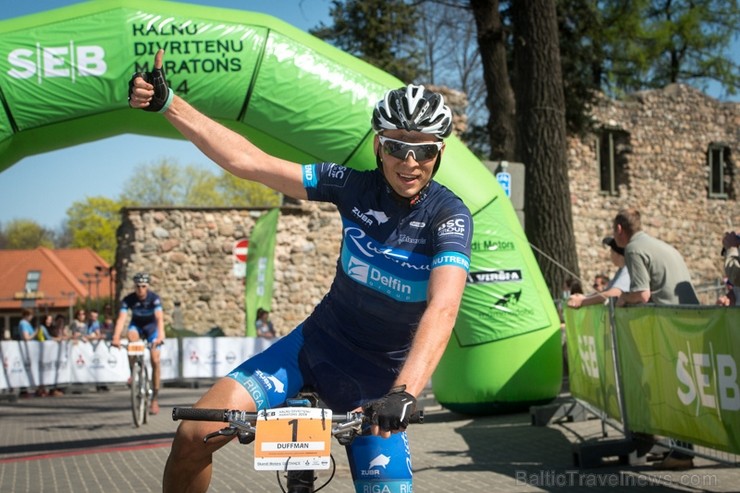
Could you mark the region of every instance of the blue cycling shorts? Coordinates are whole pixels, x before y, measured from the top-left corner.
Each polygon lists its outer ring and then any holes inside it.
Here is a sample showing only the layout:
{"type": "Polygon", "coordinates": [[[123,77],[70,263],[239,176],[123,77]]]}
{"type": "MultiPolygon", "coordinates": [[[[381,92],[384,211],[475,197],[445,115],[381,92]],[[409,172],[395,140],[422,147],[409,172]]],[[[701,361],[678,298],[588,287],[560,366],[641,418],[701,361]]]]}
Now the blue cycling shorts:
{"type": "MultiPolygon", "coordinates": [[[[287,399],[294,396],[306,385],[317,388],[322,399],[329,403],[329,407],[340,412],[351,410],[361,405],[356,396],[342,404],[346,409],[335,408],[324,395],[317,383],[330,384],[323,387],[330,393],[341,394],[344,390],[362,387],[362,382],[347,381],[347,374],[335,374],[333,379],[323,371],[319,382],[313,381],[316,377],[311,370],[306,369],[305,357],[300,353],[304,343],[302,325],[261,352],[250,358],[226,375],[239,383],[249,392],[259,410],[282,406],[287,399]],[[337,383],[340,379],[344,385],[337,383]]],[[[359,436],[346,448],[356,493],[378,492],[399,493],[412,493],[411,461],[407,433],[395,433],[388,439],[372,436],[359,436]]],[[[335,394],[333,402],[343,402],[335,394]]]]}
{"type": "Polygon", "coordinates": [[[151,343],[155,341],[157,337],[158,333],[158,327],[156,321],[148,324],[142,327],[139,327],[133,324],[128,327],[128,331],[137,331],[141,339],[151,343]]]}

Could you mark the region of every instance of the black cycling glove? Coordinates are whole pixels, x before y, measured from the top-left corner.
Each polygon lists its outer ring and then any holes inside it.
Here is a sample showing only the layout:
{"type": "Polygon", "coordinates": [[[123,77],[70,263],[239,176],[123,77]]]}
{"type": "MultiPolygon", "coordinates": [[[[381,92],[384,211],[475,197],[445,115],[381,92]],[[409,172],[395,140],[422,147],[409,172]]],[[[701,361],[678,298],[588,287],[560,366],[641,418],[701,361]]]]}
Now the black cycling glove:
{"type": "Polygon", "coordinates": [[[129,91],[128,96],[130,101],[132,95],[134,80],[137,77],[141,77],[147,82],[154,86],[154,94],[148,106],[141,109],[151,112],[162,112],[166,111],[172,101],[174,94],[167,84],[164,72],[161,68],[155,68],[150,72],[146,72],[142,73],[138,72],[133,75],[129,83],[129,91]]]}
{"type": "Polygon", "coordinates": [[[403,430],[408,426],[410,417],[416,411],[416,398],[405,391],[406,386],[402,385],[394,388],[383,397],[375,401],[368,403],[363,406],[363,411],[370,419],[372,424],[377,424],[382,431],[392,431],[403,430]]]}

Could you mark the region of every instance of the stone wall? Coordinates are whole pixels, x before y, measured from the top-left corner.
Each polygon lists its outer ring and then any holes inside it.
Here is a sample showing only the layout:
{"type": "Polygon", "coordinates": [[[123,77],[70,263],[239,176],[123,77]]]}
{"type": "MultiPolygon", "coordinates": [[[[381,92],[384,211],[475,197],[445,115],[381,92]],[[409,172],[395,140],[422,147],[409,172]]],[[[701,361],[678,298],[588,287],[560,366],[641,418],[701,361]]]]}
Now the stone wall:
{"type": "MultiPolygon", "coordinates": [[[[582,278],[590,284],[595,274],[601,272],[614,273],[607,250],[601,247],[600,238],[611,234],[611,221],[619,208],[634,207],[641,211],[644,231],[675,246],[686,260],[695,284],[702,287],[715,283],[723,274],[720,255],[722,234],[730,228],[740,229],[740,206],[737,199],[708,198],[707,147],[712,143],[724,143],[730,147],[733,160],[740,156],[740,103],[722,103],[686,85],[671,85],[661,90],[640,92],[623,101],[605,100],[593,110],[593,115],[598,124],[628,132],[632,151],[627,155],[626,184],[620,185],[618,196],[601,194],[595,135],[569,139],[568,162],[575,235],[582,278]]],[[[735,191],[740,190],[740,175],[735,164],[733,181],[735,191]]],[[[713,303],[714,292],[704,294],[702,302],[713,303]]]]}
{"type": "MultiPolygon", "coordinates": [[[[133,290],[132,276],[138,271],[148,271],[152,276],[151,288],[162,298],[166,324],[171,324],[175,301],[180,301],[185,328],[203,334],[217,325],[228,335],[244,335],[244,281],[235,275],[233,248],[236,241],[248,237],[256,220],[264,213],[265,209],[183,208],[127,208],[122,211],[122,224],[118,232],[117,261],[120,283],[116,292],[125,294],[133,290]]],[[[275,260],[275,278],[272,320],[278,332],[285,332],[293,328],[309,314],[328,289],[335,272],[342,224],[334,205],[307,203],[282,208],[278,226],[275,260]]]]}

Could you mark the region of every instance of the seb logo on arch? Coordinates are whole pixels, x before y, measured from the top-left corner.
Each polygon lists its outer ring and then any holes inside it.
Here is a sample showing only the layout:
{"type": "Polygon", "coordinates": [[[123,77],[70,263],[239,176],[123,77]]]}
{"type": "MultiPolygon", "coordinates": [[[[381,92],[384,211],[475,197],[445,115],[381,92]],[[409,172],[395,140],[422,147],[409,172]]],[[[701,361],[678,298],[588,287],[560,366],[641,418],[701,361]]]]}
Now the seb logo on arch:
{"type": "Polygon", "coordinates": [[[9,76],[18,79],[25,79],[36,77],[40,83],[44,78],[69,78],[73,80],[77,77],[96,76],[102,76],[107,70],[107,64],[104,59],[105,51],[101,46],[91,45],[76,45],[71,41],[67,46],[42,46],[37,42],[34,49],[28,48],[19,48],[12,51],[8,54],[8,61],[12,67],[8,72],[9,76]]]}

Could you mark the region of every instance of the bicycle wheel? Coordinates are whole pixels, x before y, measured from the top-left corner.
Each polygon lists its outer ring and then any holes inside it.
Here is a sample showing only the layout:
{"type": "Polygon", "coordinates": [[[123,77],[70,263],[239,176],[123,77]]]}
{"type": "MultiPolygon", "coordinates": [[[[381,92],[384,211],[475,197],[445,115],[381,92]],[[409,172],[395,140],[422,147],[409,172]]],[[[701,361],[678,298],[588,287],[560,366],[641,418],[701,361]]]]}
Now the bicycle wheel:
{"type": "Polygon", "coordinates": [[[132,412],[135,426],[138,427],[144,423],[147,403],[146,400],[146,394],[142,390],[142,386],[145,385],[145,368],[142,361],[137,358],[134,362],[132,369],[131,396],[132,412]]]}

